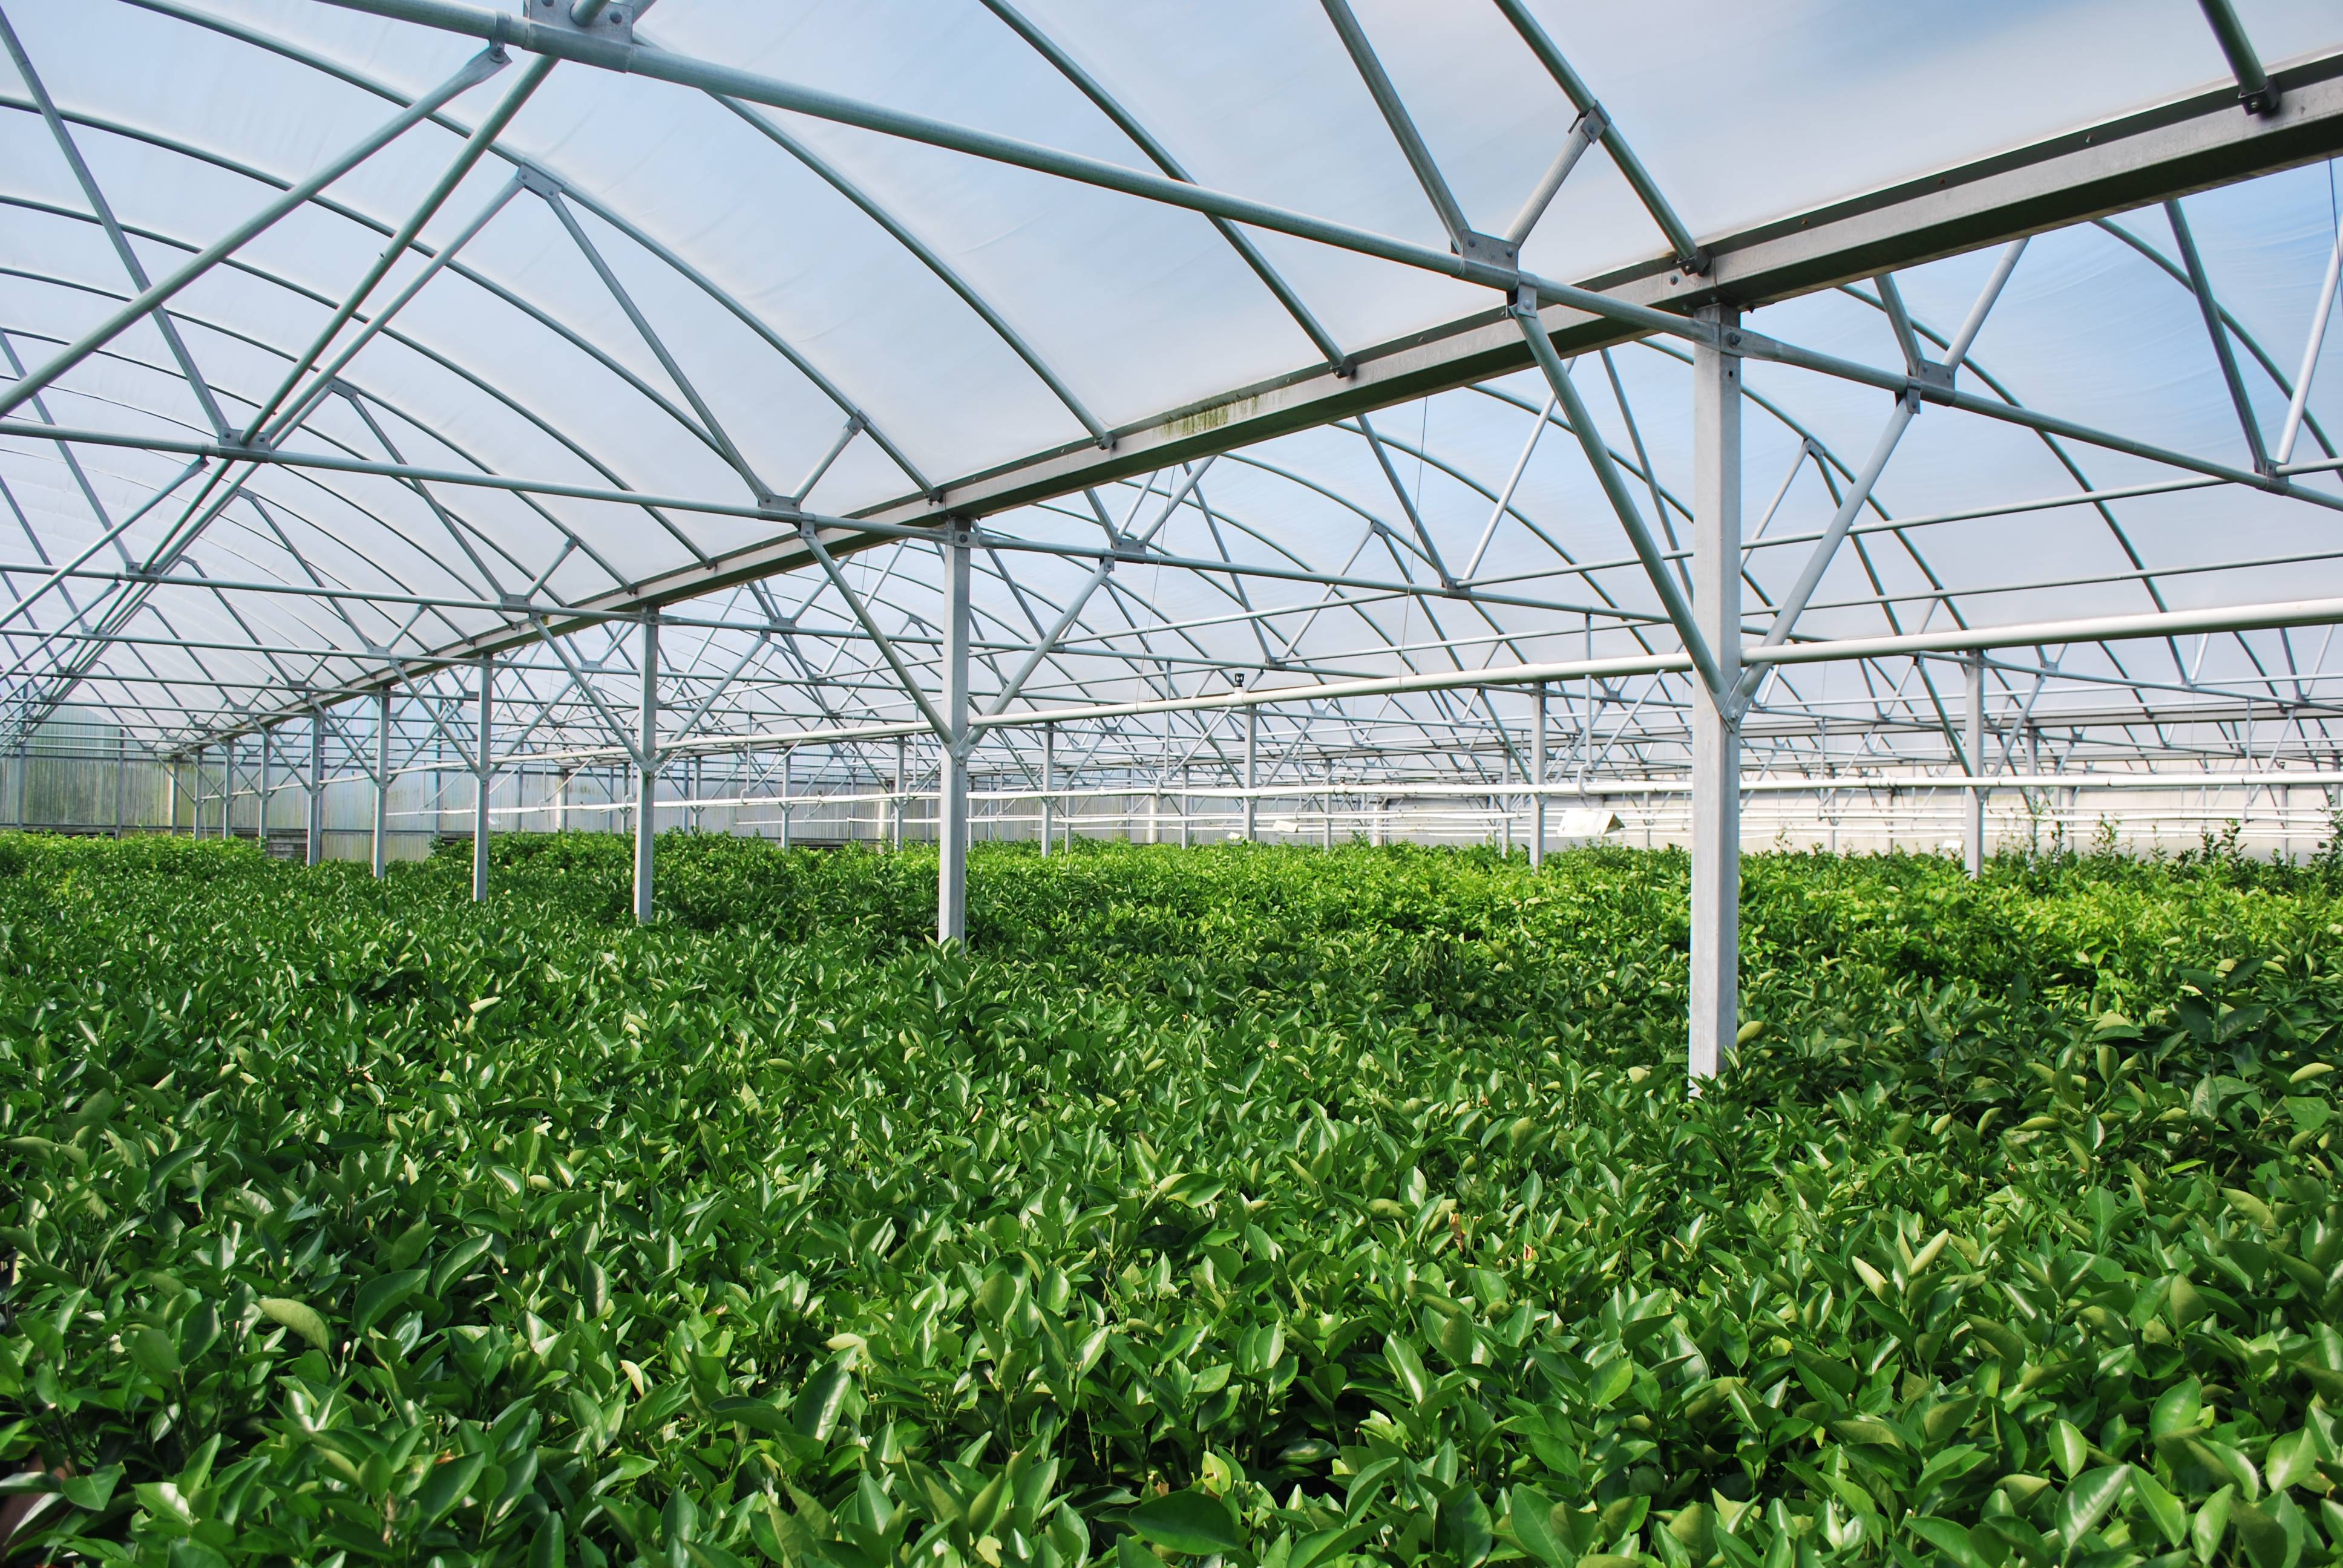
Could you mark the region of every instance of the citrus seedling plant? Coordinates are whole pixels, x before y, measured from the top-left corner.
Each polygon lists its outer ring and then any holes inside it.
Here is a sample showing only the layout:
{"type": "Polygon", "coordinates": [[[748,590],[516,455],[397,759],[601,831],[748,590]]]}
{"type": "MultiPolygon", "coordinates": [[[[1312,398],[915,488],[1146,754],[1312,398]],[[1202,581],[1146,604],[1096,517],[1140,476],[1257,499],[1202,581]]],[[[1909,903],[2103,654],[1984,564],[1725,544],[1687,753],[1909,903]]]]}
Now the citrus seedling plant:
{"type": "Polygon", "coordinates": [[[980,847],[966,950],[930,945],[933,859],[673,835],[660,843],[662,920],[628,924],[626,845],[587,835],[499,840],[494,899],[473,907],[463,864],[301,869],[220,844],[11,842],[0,863],[0,1491],[33,1506],[10,1560],[142,1563],[1116,1564],[1520,1562],[1554,1567],[2286,1568],[2338,1557],[2343,1223],[2331,1159],[2343,912],[2331,869],[2067,856],[1996,862],[1976,884],[1936,858],[1752,857],[1743,916],[1748,1025],[1729,1071],[1692,1096],[1682,1082],[1686,871],[1681,856],[1595,849],[1527,865],[1482,851],[980,847]]]}

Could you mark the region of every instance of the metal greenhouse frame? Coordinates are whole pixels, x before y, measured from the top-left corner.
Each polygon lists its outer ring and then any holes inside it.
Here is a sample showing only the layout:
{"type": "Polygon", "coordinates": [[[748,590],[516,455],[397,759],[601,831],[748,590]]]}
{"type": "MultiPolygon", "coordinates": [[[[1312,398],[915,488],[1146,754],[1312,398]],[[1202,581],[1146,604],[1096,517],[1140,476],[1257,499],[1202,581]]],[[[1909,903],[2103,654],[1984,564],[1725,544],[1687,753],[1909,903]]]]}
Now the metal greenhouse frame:
{"type": "MultiPolygon", "coordinates": [[[[1778,189],[1688,178],[1726,148],[1732,109],[1686,110],[1655,151],[1652,107],[1690,89],[1614,57],[1618,92],[1573,41],[1594,24],[1543,0],[1419,11],[1333,0],[1149,75],[1153,24],[1101,8],[1047,17],[989,0],[906,27],[699,1],[531,0],[501,11],[458,0],[4,0],[15,171],[0,180],[0,503],[20,544],[0,565],[0,743],[16,824],[287,835],[304,856],[398,854],[401,834],[468,833],[480,898],[496,827],[616,825],[635,834],[636,915],[653,918],[656,829],[682,823],[939,844],[938,937],[963,939],[970,836],[1373,837],[1524,838],[1531,858],[1629,819],[1692,850],[1690,1071],[1714,1073],[1737,1029],[1739,846],[1769,820],[1805,842],[1885,829],[1981,861],[1995,833],[2080,829],[2087,798],[2197,827],[2261,807],[2283,851],[2313,839],[2343,787],[2343,595],[2337,376],[2319,377],[2343,256],[2328,164],[2343,147],[2343,18],[2288,0],[2178,7],[2059,106],[1972,101],[1903,166],[1896,122],[1773,149],[1778,189]],[[1285,143],[1241,160],[1197,85],[1300,39],[1285,143]],[[35,805],[68,762],[93,781],[80,807],[35,805]],[[812,85],[787,74],[800,55],[866,86],[812,85]],[[901,106],[929,91],[1002,129],[901,106]],[[1238,189],[1323,192],[1312,210],[1238,189]]],[[[1706,70],[1766,101],[1738,137],[1799,122],[1798,96],[1872,91],[1790,51],[1795,79],[1765,82],[1725,49],[1706,70]]]]}

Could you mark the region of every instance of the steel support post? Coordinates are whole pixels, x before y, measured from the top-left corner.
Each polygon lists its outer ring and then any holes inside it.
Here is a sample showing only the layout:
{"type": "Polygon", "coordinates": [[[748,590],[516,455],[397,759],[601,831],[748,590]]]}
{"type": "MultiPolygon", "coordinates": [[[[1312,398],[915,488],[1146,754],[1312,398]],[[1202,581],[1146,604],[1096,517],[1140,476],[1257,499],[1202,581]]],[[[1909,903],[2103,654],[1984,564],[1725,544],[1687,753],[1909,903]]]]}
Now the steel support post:
{"type": "Polygon", "coordinates": [[[1334,844],[1334,767],[1330,761],[1326,769],[1326,791],[1324,799],[1325,809],[1322,826],[1322,848],[1331,850],[1334,844]]]}
{"type": "Polygon", "coordinates": [[[1548,688],[1544,681],[1534,687],[1531,769],[1532,775],[1530,863],[1533,869],[1542,869],[1547,839],[1547,806],[1544,789],[1548,775],[1547,738],[1548,718],[1548,688]]]}
{"type": "Polygon", "coordinates": [[[970,524],[956,518],[942,541],[946,598],[943,658],[942,739],[938,812],[939,865],[938,940],[959,943],[966,940],[966,868],[968,846],[969,749],[971,742],[970,689],[970,524]]]}
{"type": "MultiPolygon", "coordinates": [[[[1982,775],[1984,765],[1984,655],[1973,654],[1966,660],[1966,769],[1973,778],[1982,775]]],[[[1972,784],[1963,791],[1965,868],[1970,879],[1981,877],[1984,859],[1984,793],[1981,786],[1972,784]]]]}
{"type": "Polygon", "coordinates": [[[1243,801],[1242,824],[1243,837],[1248,843],[1257,841],[1258,814],[1258,799],[1252,792],[1257,788],[1258,733],[1260,709],[1248,707],[1245,710],[1245,732],[1242,781],[1247,793],[1243,801]]]}
{"type": "MultiPolygon", "coordinates": [[[[1582,703],[1579,713],[1579,732],[1575,763],[1577,782],[1582,790],[1586,784],[1592,762],[1592,740],[1596,696],[1594,677],[1591,673],[1582,679],[1582,703]]],[[[1592,631],[1592,616],[1589,612],[1584,618],[1584,649],[1586,662],[1593,663],[1594,640],[1592,631]]]]}
{"type": "Polygon", "coordinates": [[[371,870],[377,880],[387,875],[387,804],[391,780],[390,764],[391,691],[387,686],[377,692],[376,710],[377,725],[371,841],[371,870]]]}
{"type": "Polygon", "coordinates": [[[480,661],[475,759],[476,787],[473,835],[472,896],[475,902],[484,902],[488,895],[489,859],[489,804],[494,777],[492,765],[493,658],[485,658],[480,661]]]}
{"type": "Polygon", "coordinates": [[[1054,724],[1043,726],[1041,773],[1041,798],[1040,803],[1040,849],[1042,858],[1050,856],[1054,829],[1053,801],[1050,792],[1054,789],[1054,745],[1056,730],[1054,724]]]}
{"type": "Polygon", "coordinates": [[[655,615],[645,618],[641,655],[637,766],[638,802],[635,825],[634,913],[639,923],[649,923],[654,917],[654,888],[655,802],[658,776],[658,720],[659,620],[655,615]]]}
{"type": "Polygon", "coordinates": [[[896,739],[893,772],[889,806],[890,813],[890,841],[891,849],[900,850],[903,845],[905,808],[904,792],[907,772],[907,740],[900,737],[896,739]]]}
{"type": "Polygon", "coordinates": [[[793,766],[793,749],[783,749],[779,777],[779,847],[785,850],[791,847],[791,773],[793,766]]]}
{"type": "Polygon", "coordinates": [[[256,815],[255,843],[265,848],[267,809],[273,789],[273,727],[263,727],[258,733],[259,755],[256,815]]]}
{"type": "MultiPolygon", "coordinates": [[[[236,747],[235,739],[231,737],[223,741],[223,787],[221,796],[220,828],[219,838],[224,844],[232,835],[233,799],[235,791],[234,771],[236,747]]],[[[20,819],[23,816],[23,803],[20,798],[20,819]]]]}
{"type": "Polygon", "coordinates": [[[17,762],[15,815],[19,831],[29,829],[28,808],[29,751],[29,736],[20,742],[17,762]]]}
{"type": "MultiPolygon", "coordinates": [[[[1691,714],[1693,749],[1689,1072],[1694,1082],[1715,1075],[1738,1029],[1739,724],[1727,707],[1740,673],[1742,387],[1740,358],[1705,344],[1694,349],[1693,615],[1717,668],[1715,685],[1695,673],[1691,714]]],[[[1739,324],[1736,310],[1709,307],[1699,314],[1723,335],[1739,324]]]]}
{"type": "Polygon", "coordinates": [[[125,836],[126,810],[126,781],[127,747],[126,733],[117,729],[116,763],[114,791],[115,822],[114,837],[118,840],[125,836]]]}
{"type": "Polygon", "coordinates": [[[324,753],[325,712],[321,708],[311,714],[305,844],[305,862],[312,868],[320,865],[324,858],[324,816],[325,779],[323,771],[324,753]]]}
{"type": "Polygon", "coordinates": [[[176,838],[180,789],[180,761],[175,758],[169,761],[166,772],[166,834],[176,838]]]}
{"type": "Polygon", "coordinates": [[[1192,848],[1192,799],[1191,794],[1191,769],[1184,764],[1181,769],[1182,792],[1179,798],[1180,824],[1179,829],[1179,841],[1182,849],[1192,848]]]}

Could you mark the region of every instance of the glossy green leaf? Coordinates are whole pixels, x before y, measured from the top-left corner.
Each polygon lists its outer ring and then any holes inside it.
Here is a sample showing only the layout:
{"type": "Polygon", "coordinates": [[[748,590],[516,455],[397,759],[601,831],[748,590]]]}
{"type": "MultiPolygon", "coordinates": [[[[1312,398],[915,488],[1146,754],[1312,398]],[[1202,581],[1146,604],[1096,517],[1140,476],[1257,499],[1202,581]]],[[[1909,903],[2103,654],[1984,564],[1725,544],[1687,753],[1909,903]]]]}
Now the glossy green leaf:
{"type": "Polygon", "coordinates": [[[1225,1504],[1201,1491],[1182,1490],[1146,1500],[1125,1513],[1125,1522],[1132,1531],[1151,1543],[1174,1552],[1198,1556],[1239,1550],[1243,1541],[1225,1504]]]}

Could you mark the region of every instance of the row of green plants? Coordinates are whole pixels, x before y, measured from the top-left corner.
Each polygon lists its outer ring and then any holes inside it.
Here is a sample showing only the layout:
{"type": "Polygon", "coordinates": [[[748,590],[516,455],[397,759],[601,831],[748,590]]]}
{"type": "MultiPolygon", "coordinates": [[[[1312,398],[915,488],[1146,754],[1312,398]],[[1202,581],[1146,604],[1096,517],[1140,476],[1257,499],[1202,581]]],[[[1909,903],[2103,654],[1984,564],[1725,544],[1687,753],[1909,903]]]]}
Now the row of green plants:
{"type": "Polygon", "coordinates": [[[463,866],[301,869],[222,844],[13,841],[0,859],[0,1462],[14,1563],[785,1564],[1528,1563],[1557,1568],[2295,1568],[2343,1548],[2343,1218],[2333,1170],[2343,901],[2325,873],[2066,856],[1998,862],[1974,884],[1936,858],[1751,857],[1743,913],[1747,1024],[1727,1074],[1690,1095],[1682,1081],[1686,869],[1681,856],[1599,849],[1547,860],[1398,849],[979,847],[966,950],[929,944],[932,857],[801,850],[679,835],[661,840],[661,921],[628,920],[626,846],[585,835],[499,841],[493,899],[473,907],[463,866]]]}

